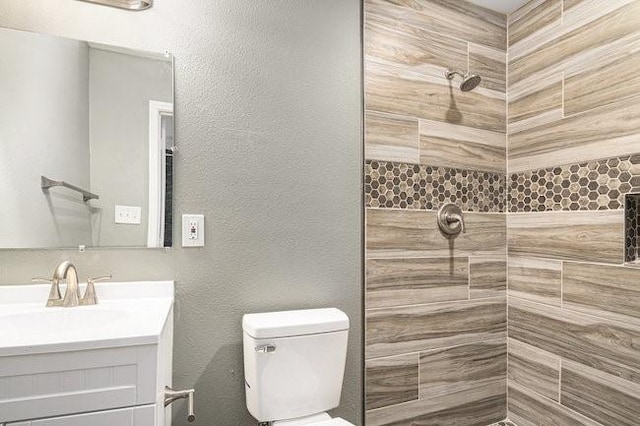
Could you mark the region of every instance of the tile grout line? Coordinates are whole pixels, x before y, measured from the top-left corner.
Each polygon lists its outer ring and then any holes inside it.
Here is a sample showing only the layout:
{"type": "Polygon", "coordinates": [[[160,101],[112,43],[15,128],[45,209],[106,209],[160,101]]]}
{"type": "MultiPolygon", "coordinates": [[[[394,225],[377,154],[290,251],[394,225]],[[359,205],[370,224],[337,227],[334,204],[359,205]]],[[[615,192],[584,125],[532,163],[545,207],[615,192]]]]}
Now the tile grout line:
{"type": "Polygon", "coordinates": [[[565,71],[562,71],[561,86],[561,105],[562,119],[566,118],[565,107],[565,71]]]}
{"type": "Polygon", "coordinates": [[[509,141],[510,127],[509,123],[510,113],[509,105],[510,101],[509,92],[509,70],[510,26],[509,17],[507,16],[506,42],[505,57],[505,171],[504,194],[505,235],[506,287],[505,317],[506,323],[506,349],[507,355],[506,360],[505,383],[505,413],[507,420],[509,417],[509,363],[510,359],[509,328],[509,251],[509,220],[509,208],[511,204],[511,198],[509,188],[510,177],[509,164],[509,141]]]}
{"type": "Polygon", "coordinates": [[[564,262],[566,261],[562,260],[560,262],[560,309],[564,309],[564,262]]]}
{"type": "Polygon", "coordinates": [[[562,404],[561,400],[562,398],[561,390],[562,374],[562,357],[560,357],[559,362],[559,367],[558,386],[558,402],[561,406],[562,404]]]}
{"type": "Polygon", "coordinates": [[[467,256],[467,265],[468,269],[467,278],[467,300],[471,300],[471,256],[467,256]]]}

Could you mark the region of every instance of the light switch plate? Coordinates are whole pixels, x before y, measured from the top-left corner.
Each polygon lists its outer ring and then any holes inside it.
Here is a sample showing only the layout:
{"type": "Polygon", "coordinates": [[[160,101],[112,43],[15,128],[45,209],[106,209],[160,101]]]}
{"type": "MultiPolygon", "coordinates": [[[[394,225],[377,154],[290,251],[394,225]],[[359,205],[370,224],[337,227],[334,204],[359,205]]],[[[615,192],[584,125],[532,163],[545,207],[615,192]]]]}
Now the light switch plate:
{"type": "Polygon", "coordinates": [[[198,214],[184,214],[182,217],[182,247],[203,247],[205,242],[204,227],[204,215],[198,214]]]}
{"type": "Polygon", "coordinates": [[[115,223],[120,224],[141,224],[141,207],[137,206],[133,206],[115,205],[115,223]]]}

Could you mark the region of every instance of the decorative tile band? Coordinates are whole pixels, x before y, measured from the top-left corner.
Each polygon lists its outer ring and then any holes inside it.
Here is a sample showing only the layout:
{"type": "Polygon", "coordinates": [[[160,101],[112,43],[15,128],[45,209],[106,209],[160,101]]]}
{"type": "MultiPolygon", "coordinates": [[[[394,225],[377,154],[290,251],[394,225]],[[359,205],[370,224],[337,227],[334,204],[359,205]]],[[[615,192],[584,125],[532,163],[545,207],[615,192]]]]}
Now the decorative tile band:
{"type": "Polygon", "coordinates": [[[622,208],[624,203],[624,194],[629,192],[640,184],[640,178],[636,171],[640,162],[640,155],[611,158],[524,172],[510,175],[508,208],[509,212],[535,212],[565,210],[610,210],[622,208]]]}
{"type": "Polygon", "coordinates": [[[638,260],[637,256],[638,246],[638,227],[639,223],[638,219],[638,208],[640,205],[640,194],[626,194],[625,211],[625,262],[633,262],[638,260]]]}
{"type": "Polygon", "coordinates": [[[426,165],[378,161],[366,161],[365,172],[365,202],[367,207],[436,210],[442,205],[448,203],[457,203],[464,211],[489,212],[504,212],[505,202],[506,175],[498,173],[465,170],[446,167],[434,167],[426,165]]]}

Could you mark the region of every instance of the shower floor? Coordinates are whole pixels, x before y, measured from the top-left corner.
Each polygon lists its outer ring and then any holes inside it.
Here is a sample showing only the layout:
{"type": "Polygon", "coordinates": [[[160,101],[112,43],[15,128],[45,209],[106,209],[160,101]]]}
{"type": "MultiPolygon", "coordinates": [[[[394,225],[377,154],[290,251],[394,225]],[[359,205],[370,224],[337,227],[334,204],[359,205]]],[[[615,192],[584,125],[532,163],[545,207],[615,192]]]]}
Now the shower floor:
{"type": "Polygon", "coordinates": [[[508,420],[503,420],[505,421],[502,421],[495,423],[489,426],[517,426],[516,424],[508,420]]]}

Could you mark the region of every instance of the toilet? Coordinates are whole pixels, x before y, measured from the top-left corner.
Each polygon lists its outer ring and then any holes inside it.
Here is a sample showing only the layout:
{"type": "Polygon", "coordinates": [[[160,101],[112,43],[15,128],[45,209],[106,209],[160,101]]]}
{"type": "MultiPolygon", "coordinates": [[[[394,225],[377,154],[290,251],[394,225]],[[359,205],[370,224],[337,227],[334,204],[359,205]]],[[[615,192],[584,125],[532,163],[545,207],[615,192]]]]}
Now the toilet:
{"type": "Polygon", "coordinates": [[[342,418],[332,418],[325,412],[339,405],[342,388],[347,348],[349,320],[345,313],[335,308],[317,309],[248,314],[243,316],[243,342],[246,400],[247,407],[252,416],[260,422],[268,422],[276,426],[354,426],[342,418]]]}

